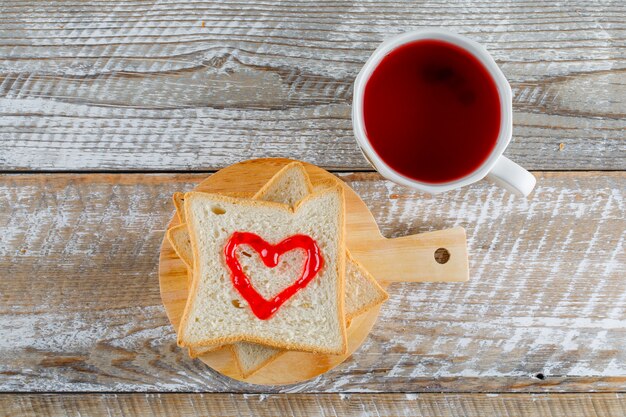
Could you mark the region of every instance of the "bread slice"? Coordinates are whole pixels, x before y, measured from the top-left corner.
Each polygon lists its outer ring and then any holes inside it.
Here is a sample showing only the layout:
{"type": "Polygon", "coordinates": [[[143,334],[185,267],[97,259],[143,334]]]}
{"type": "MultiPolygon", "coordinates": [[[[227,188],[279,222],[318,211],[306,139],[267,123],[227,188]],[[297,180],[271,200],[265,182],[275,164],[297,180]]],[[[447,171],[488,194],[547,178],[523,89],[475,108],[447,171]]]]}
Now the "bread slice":
{"type": "Polygon", "coordinates": [[[237,343],[233,343],[230,347],[235,358],[236,363],[243,378],[247,378],[256,372],[275,360],[283,354],[289,351],[257,343],[241,342],[237,343]]]}
{"type": "MultiPolygon", "coordinates": [[[[347,251],[346,256],[346,284],[345,313],[347,323],[356,316],[365,312],[388,299],[387,294],[377,282],[347,251]]],[[[325,181],[313,187],[303,166],[296,161],[287,165],[277,173],[271,179],[254,197],[255,199],[279,202],[287,202],[293,204],[307,195],[313,190],[320,190],[332,186],[334,182],[325,181]]],[[[253,343],[239,342],[231,345],[237,363],[244,377],[248,377],[287,351],[253,343]]],[[[191,270],[192,257],[186,224],[170,229],[168,236],[177,253],[191,270]]],[[[189,355],[194,358],[219,347],[215,346],[194,349],[189,347],[189,355]]],[[[182,193],[174,200],[182,201],[182,193]]],[[[182,202],[177,206],[177,211],[183,207],[182,202]]],[[[179,214],[179,219],[184,218],[184,214],[179,214]]]]}
{"type": "MultiPolygon", "coordinates": [[[[280,203],[289,205],[293,207],[301,200],[313,192],[313,186],[303,165],[299,162],[291,162],[285,166],[280,170],[254,195],[253,199],[280,203]]],[[[325,184],[325,186],[319,189],[329,188],[335,184],[325,184]]]]}
{"type": "Polygon", "coordinates": [[[345,299],[345,317],[348,322],[360,315],[382,303],[388,299],[388,294],[380,285],[377,281],[359,262],[354,259],[349,251],[346,251],[346,279],[344,295],[345,299]]]}
{"type": "Polygon", "coordinates": [[[190,238],[187,228],[187,224],[184,223],[170,228],[167,232],[167,237],[172,247],[188,269],[192,269],[193,265],[193,255],[190,238]]]}
{"type": "Polygon", "coordinates": [[[186,223],[184,208],[184,193],[180,192],[175,192],[173,195],[173,200],[176,210],[177,215],[179,219],[180,223],[186,223]]]}
{"type": "MultiPolygon", "coordinates": [[[[292,206],[312,192],[313,187],[303,165],[299,162],[294,161],[286,165],[273,175],[271,179],[254,195],[253,199],[288,204],[292,206]]],[[[286,351],[268,346],[245,342],[238,342],[230,345],[242,375],[246,377],[252,374],[286,351]]],[[[187,228],[185,224],[169,229],[168,238],[179,256],[191,271],[193,260],[187,228]]],[[[196,348],[188,347],[190,357],[195,358],[205,353],[212,351],[221,346],[212,346],[208,347],[196,348]]],[[[179,213],[184,209],[182,192],[174,195],[174,203],[180,220],[184,219],[184,215],[179,213]]]]}
{"type": "MultiPolygon", "coordinates": [[[[234,198],[219,195],[195,192],[185,194],[185,213],[191,238],[191,245],[194,257],[192,286],[178,334],[178,341],[181,346],[199,347],[241,341],[261,343],[280,348],[342,355],[346,350],[346,340],[343,307],[343,281],[345,268],[344,231],[344,200],[342,187],[338,185],[306,197],[293,208],[282,204],[234,198]],[[233,285],[222,254],[226,242],[235,231],[245,231],[257,234],[272,244],[276,244],[289,236],[303,234],[312,237],[321,249],[324,259],[324,266],[313,280],[288,301],[269,320],[259,320],[252,312],[233,285]]],[[[301,251],[290,251],[281,256],[286,259],[277,266],[278,274],[268,273],[269,269],[262,267],[258,256],[243,256],[241,251],[238,259],[244,267],[254,272],[252,282],[255,289],[266,299],[292,283],[295,272],[305,259],[301,251]]]]}

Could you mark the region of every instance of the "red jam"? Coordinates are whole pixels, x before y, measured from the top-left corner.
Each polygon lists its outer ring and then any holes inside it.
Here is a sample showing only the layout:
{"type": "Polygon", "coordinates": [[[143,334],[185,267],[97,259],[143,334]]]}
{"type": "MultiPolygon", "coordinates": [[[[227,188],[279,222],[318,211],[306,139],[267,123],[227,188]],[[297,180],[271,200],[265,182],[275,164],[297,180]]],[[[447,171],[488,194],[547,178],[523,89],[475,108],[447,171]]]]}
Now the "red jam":
{"type": "Polygon", "coordinates": [[[317,274],[322,267],[324,262],[321,252],[316,242],[309,236],[300,234],[289,237],[275,245],[270,244],[254,233],[244,232],[234,232],[227,242],[224,248],[225,260],[231,272],[231,279],[235,288],[248,303],[255,316],[262,320],[268,319],[289,299],[308,284],[317,274]],[[277,266],[281,255],[294,249],[303,249],[306,253],[306,258],[301,275],[293,284],[286,288],[269,300],[265,299],[253,286],[249,278],[244,272],[236,256],[236,251],[239,245],[248,245],[258,253],[266,266],[272,268],[277,266]]]}

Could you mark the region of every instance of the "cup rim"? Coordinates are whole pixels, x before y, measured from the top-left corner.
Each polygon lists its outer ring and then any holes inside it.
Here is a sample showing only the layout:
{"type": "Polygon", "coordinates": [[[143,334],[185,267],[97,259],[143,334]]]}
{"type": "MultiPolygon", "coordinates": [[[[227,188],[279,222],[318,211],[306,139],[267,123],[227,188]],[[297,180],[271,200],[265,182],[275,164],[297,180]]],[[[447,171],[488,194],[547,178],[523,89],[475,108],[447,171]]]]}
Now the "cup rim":
{"type": "Polygon", "coordinates": [[[512,93],[511,88],[506,78],[492,57],[482,45],[466,37],[444,29],[433,28],[416,30],[398,35],[383,41],[366,62],[355,79],[352,109],[353,130],[359,146],[364,156],[383,177],[400,184],[434,194],[447,191],[471,184],[484,178],[491,170],[511,140],[512,134],[512,93]],[[363,97],[366,84],[373,71],[386,55],[400,46],[410,42],[428,39],[439,40],[453,44],[466,50],[478,59],[485,67],[492,77],[496,85],[500,100],[501,114],[501,123],[495,147],[485,161],[473,172],[459,179],[443,183],[427,183],[410,178],[394,170],[380,158],[371,145],[365,131],[363,112],[363,97]]]}

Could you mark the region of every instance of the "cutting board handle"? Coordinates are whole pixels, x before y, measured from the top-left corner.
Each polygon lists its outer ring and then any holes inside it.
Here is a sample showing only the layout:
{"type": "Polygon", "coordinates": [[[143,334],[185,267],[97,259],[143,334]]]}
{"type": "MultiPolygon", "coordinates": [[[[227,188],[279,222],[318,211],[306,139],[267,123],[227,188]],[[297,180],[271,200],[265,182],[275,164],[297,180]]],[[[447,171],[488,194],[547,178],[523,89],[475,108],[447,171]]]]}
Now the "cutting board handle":
{"type": "Polygon", "coordinates": [[[463,282],[469,280],[466,236],[465,229],[461,227],[389,239],[383,239],[365,253],[362,260],[358,253],[353,253],[357,259],[361,261],[374,277],[383,282],[463,282]]]}

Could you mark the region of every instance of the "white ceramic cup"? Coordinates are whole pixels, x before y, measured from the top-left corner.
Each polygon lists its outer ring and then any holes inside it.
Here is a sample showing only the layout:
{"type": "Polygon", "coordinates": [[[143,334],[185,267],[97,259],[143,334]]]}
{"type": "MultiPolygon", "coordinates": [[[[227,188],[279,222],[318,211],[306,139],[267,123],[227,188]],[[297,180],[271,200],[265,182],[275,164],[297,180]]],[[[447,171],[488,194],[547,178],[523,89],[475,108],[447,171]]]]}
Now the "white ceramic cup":
{"type": "Polygon", "coordinates": [[[358,143],[364,155],[381,175],[396,183],[433,194],[451,190],[473,183],[486,177],[506,189],[519,195],[527,196],[535,186],[536,180],[532,174],[506,157],[501,155],[512,138],[512,93],[509,83],[489,53],[479,44],[463,36],[441,29],[423,29],[399,35],[385,41],[378,47],[367,61],[355,80],[352,113],[353,128],[358,143]],[[448,182],[435,184],[418,181],[403,175],[396,171],[377,155],[367,137],[365,128],[363,110],[363,100],[365,87],[372,73],[385,56],[403,44],[426,39],[439,40],[453,44],[466,50],[479,60],[488,71],[496,84],[500,100],[501,110],[501,123],[496,145],[484,163],[471,173],[460,179],[448,182]]]}

